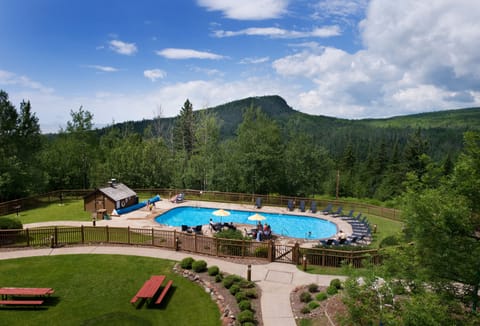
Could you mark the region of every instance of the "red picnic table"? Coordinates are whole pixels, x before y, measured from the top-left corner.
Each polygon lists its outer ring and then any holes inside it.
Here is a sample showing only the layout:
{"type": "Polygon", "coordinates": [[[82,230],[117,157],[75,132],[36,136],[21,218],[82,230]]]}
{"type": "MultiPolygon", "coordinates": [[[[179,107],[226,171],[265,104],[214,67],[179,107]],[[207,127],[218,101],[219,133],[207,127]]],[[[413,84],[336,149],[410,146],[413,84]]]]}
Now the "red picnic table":
{"type": "Polygon", "coordinates": [[[144,283],[144,284],[133,298],[132,297],[131,303],[135,303],[138,299],[149,299],[153,298],[158,291],[166,277],[165,275],[154,275],[156,276],[151,276],[151,278],[144,283]]]}
{"type": "Polygon", "coordinates": [[[0,289],[0,295],[5,296],[9,295],[16,296],[44,296],[49,295],[54,293],[54,290],[51,288],[29,288],[7,287],[3,287],[1,288],[0,289]]]}

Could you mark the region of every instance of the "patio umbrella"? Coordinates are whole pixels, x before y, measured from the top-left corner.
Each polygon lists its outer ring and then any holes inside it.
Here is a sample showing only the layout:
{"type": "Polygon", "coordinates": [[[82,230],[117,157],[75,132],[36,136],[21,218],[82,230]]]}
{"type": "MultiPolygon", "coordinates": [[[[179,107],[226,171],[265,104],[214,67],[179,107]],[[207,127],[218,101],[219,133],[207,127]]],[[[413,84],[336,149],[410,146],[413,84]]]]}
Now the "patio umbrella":
{"type": "Polygon", "coordinates": [[[266,219],[266,217],[257,213],[248,217],[248,220],[253,221],[262,221],[266,219]]]}
{"type": "Polygon", "coordinates": [[[213,215],[222,217],[225,216],[229,216],[230,214],[231,213],[222,209],[220,209],[215,211],[214,210],[213,215]]]}

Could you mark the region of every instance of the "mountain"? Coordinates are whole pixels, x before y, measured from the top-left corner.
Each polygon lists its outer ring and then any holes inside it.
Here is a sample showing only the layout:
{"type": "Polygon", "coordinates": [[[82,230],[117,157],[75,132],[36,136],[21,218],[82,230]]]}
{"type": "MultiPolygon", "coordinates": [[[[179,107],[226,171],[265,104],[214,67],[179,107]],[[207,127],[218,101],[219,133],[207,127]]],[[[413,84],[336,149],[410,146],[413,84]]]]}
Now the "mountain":
{"type": "MultiPolygon", "coordinates": [[[[381,143],[405,145],[409,136],[416,130],[420,129],[425,140],[430,144],[429,155],[436,159],[442,159],[447,154],[456,155],[462,146],[464,132],[470,130],[480,130],[480,108],[469,108],[425,113],[381,119],[366,119],[354,120],[305,114],[294,109],[280,96],[271,96],[251,97],[234,101],[217,106],[193,112],[198,115],[200,111],[206,111],[215,114],[221,124],[221,135],[222,139],[234,137],[237,129],[243,118],[244,111],[250,107],[261,108],[264,113],[278,124],[284,132],[285,137],[293,131],[310,134],[317,141],[330,151],[334,157],[339,157],[346,146],[353,145],[360,158],[365,158],[372,146],[381,143]]],[[[159,118],[161,119],[123,122],[98,131],[102,134],[109,128],[120,128],[143,134],[148,130],[151,135],[169,138],[175,118],[159,118]]]]}

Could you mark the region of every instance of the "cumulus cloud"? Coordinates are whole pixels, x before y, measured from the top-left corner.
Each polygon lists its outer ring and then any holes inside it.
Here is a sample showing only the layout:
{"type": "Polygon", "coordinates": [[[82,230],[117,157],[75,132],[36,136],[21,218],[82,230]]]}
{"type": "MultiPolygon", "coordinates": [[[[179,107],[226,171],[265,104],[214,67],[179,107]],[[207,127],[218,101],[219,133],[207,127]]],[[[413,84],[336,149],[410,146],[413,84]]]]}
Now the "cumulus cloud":
{"type": "Polygon", "coordinates": [[[109,42],[110,47],[113,51],[123,55],[132,55],[136,53],[137,52],[137,48],[135,44],[136,43],[128,43],[118,40],[113,40],[109,42]]]}
{"type": "Polygon", "coordinates": [[[294,38],[317,37],[324,38],[328,37],[337,36],[341,34],[340,28],[337,26],[325,26],[327,27],[316,28],[310,31],[302,31],[288,30],[275,27],[267,27],[257,28],[253,27],[237,31],[231,31],[217,30],[213,32],[214,36],[219,38],[239,36],[243,35],[254,36],[265,36],[273,38],[294,38]]]}
{"type": "Polygon", "coordinates": [[[153,69],[149,70],[146,70],[143,72],[144,76],[154,82],[158,79],[162,79],[166,77],[167,75],[168,74],[164,71],[160,69],[153,69]]]}
{"type": "Polygon", "coordinates": [[[453,3],[447,0],[439,0],[426,4],[413,0],[394,2],[387,0],[372,0],[369,4],[365,19],[360,24],[361,38],[364,48],[352,54],[334,47],[310,46],[299,47],[300,51],[276,60],[272,64],[273,69],[281,76],[303,80],[307,77],[313,85],[299,94],[298,101],[299,108],[305,112],[352,118],[387,116],[470,105],[479,105],[480,77],[480,57],[477,50],[480,37],[480,7],[470,1],[460,0],[453,3]]]}
{"type": "Polygon", "coordinates": [[[167,48],[162,50],[156,51],[156,55],[162,56],[169,59],[210,59],[215,60],[222,59],[225,57],[220,55],[209,52],[199,51],[191,49],[167,48]]]}
{"type": "Polygon", "coordinates": [[[278,18],[286,13],[289,2],[288,0],[245,0],[241,1],[235,0],[198,0],[197,2],[199,6],[204,7],[210,11],[221,11],[225,17],[237,20],[260,20],[278,18]]]}

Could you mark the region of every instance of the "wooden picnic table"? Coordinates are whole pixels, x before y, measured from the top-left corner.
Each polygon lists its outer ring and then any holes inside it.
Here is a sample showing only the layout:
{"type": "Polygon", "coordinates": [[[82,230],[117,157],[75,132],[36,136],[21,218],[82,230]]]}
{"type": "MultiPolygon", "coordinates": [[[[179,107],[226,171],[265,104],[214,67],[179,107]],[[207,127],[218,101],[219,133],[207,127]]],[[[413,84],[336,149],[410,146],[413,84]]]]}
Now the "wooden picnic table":
{"type": "Polygon", "coordinates": [[[139,290],[135,296],[137,298],[144,299],[148,299],[153,298],[158,291],[166,277],[165,275],[156,275],[158,276],[153,276],[148,280],[146,281],[140,290],[139,290]]]}
{"type": "Polygon", "coordinates": [[[8,287],[3,287],[1,288],[0,289],[0,295],[5,296],[11,295],[14,296],[44,296],[49,295],[54,293],[54,290],[51,288],[30,288],[8,287]]]}

